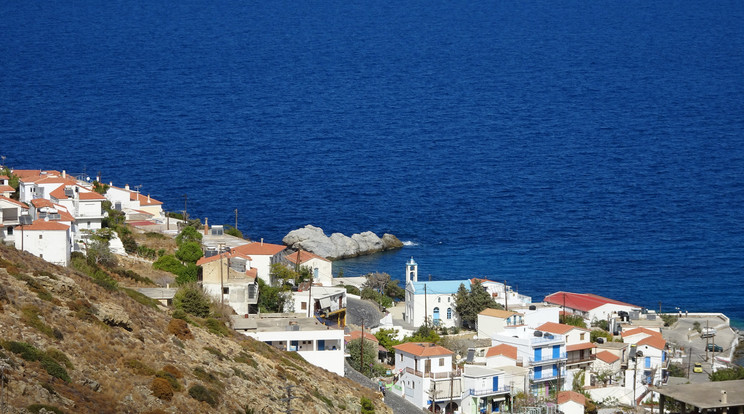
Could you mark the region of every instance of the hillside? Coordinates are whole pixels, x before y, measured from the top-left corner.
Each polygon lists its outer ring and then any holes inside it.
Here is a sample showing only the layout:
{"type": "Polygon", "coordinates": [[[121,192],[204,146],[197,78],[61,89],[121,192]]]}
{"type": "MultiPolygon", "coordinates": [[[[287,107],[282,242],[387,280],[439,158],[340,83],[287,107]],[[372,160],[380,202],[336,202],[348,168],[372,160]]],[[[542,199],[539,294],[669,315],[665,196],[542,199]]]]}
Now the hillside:
{"type": "Polygon", "coordinates": [[[143,298],[133,299],[120,288],[108,290],[96,283],[89,277],[48,263],[29,254],[0,245],[0,365],[5,372],[0,412],[9,413],[39,412],[42,404],[51,412],[78,413],[195,413],[200,412],[241,413],[277,413],[286,410],[287,385],[291,386],[293,412],[314,413],[360,412],[360,398],[365,397],[374,402],[377,413],[392,413],[372,391],[307,363],[294,353],[284,353],[264,344],[236,334],[218,336],[200,327],[172,319],[170,310],[155,306],[143,298]],[[182,340],[169,333],[169,323],[181,329],[178,333],[182,340]]]}

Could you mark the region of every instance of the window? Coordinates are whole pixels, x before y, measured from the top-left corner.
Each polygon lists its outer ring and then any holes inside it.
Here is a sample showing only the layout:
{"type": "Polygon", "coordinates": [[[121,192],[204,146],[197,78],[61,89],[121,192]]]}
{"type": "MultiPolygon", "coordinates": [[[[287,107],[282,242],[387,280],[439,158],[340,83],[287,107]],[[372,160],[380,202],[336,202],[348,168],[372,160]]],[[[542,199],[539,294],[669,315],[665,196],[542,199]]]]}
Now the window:
{"type": "Polygon", "coordinates": [[[438,297],[438,303],[441,303],[441,297],[438,297]]]}
{"type": "Polygon", "coordinates": [[[451,297],[448,297],[447,300],[449,304],[451,301],[451,297]]]}
{"type": "Polygon", "coordinates": [[[403,359],[403,354],[399,354],[400,356],[400,360],[402,363],[403,359]]]}
{"type": "Polygon", "coordinates": [[[582,340],[582,342],[585,338],[585,333],[581,333],[580,336],[580,340],[582,340]]]}
{"type": "Polygon", "coordinates": [[[9,235],[13,235],[13,227],[8,226],[10,227],[7,228],[7,234],[9,235]]]}
{"type": "Polygon", "coordinates": [[[444,363],[445,359],[444,358],[440,358],[439,361],[439,366],[442,367],[444,366],[444,363]]]}
{"type": "Polygon", "coordinates": [[[41,233],[38,238],[39,240],[43,239],[43,235],[41,233]]]}
{"type": "Polygon", "coordinates": [[[307,310],[307,302],[302,302],[301,305],[301,310],[307,310]]]}
{"type": "Polygon", "coordinates": [[[452,310],[453,309],[449,308],[447,310],[447,319],[452,319],[452,310]]]}

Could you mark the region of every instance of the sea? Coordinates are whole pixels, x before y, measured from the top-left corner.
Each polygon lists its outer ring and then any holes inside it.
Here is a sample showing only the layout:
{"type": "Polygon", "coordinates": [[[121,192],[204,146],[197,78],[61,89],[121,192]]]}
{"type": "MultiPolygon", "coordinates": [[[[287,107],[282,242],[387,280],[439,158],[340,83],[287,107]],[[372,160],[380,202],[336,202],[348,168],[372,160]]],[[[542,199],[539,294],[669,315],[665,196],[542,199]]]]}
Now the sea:
{"type": "Polygon", "coordinates": [[[364,231],[393,234],[406,243],[402,249],[333,263],[335,271],[351,277],[379,270],[403,280],[406,259],[415,258],[422,279],[445,280],[481,277],[505,282],[537,301],[555,291],[594,293],[664,312],[723,312],[741,329],[744,321],[744,1],[673,1],[404,1],[120,1],[77,0],[46,2],[0,1],[0,154],[5,165],[16,168],[52,169],[132,187],[163,202],[166,210],[235,225],[249,238],[278,244],[289,231],[310,224],[348,235],[364,231]]]}

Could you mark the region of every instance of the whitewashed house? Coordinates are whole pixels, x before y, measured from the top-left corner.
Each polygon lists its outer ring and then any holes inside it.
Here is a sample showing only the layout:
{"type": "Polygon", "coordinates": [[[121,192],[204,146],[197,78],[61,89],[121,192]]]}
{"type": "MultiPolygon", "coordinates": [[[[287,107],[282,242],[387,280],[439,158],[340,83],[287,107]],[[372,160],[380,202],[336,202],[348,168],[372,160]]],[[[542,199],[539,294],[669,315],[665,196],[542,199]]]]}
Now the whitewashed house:
{"type": "Polygon", "coordinates": [[[259,288],[256,280],[257,276],[257,269],[251,266],[252,261],[250,256],[244,255],[234,251],[232,251],[209,257],[201,257],[196,264],[202,267],[202,276],[199,282],[206,293],[218,300],[231,306],[239,316],[257,312],[255,306],[258,302],[259,288]]]}
{"type": "Polygon", "coordinates": [[[106,217],[102,204],[105,199],[102,195],[78,185],[65,185],[57,188],[50,193],[48,199],[55,204],[64,206],[69,213],[75,218],[76,224],[76,229],[78,233],[84,230],[91,231],[101,230],[103,218],[106,217]]]}
{"type": "Polygon", "coordinates": [[[588,326],[593,322],[604,320],[608,321],[612,318],[617,318],[620,312],[630,313],[631,311],[641,309],[637,306],[593,294],[585,294],[566,292],[561,291],[549,295],[544,298],[544,302],[560,306],[565,313],[569,315],[577,315],[584,318],[588,326]]]}
{"type": "MultiPolygon", "coordinates": [[[[590,333],[589,329],[558,323],[548,322],[538,327],[536,330],[553,334],[563,335],[566,343],[567,360],[566,361],[566,376],[565,380],[571,385],[576,375],[583,371],[589,371],[593,365],[595,358],[594,351],[597,345],[591,342],[590,333]]],[[[590,386],[590,376],[585,374],[583,386],[590,386]]]]}
{"type": "Polygon", "coordinates": [[[459,318],[455,310],[455,298],[460,285],[464,284],[466,288],[470,288],[470,280],[453,280],[451,281],[408,282],[405,291],[405,307],[404,320],[416,327],[424,325],[427,321],[435,326],[451,328],[460,325],[459,318]]]}
{"type": "Polygon", "coordinates": [[[302,283],[298,290],[292,293],[292,309],[297,313],[310,317],[317,317],[321,318],[330,324],[341,326],[345,326],[347,299],[347,293],[345,288],[341,287],[319,286],[302,283]]]}
{"type": "Polygon", "coordinates": [[[31,225],[18,226],[14,232],[16,236],[14,242],[17,249],[26,251],[49,262],[62,266],[68,266],[70,262],[71,249],[70,238],[70,226],[53,221],[42,220],[35,220],[31,225]]]}
{"type": "Polygon", "coordinates": [[[633,376],[636,380],[636,389],[642,386],[651,385],[660,386],[666,377],[666,371],[668,367],[669,361],[667,357],[667,344],[660,333],[646,328],[637,328],[622,332],[623,342],[630,344],[630,355],[634,360],[631,361],[628,368],[633,372],[629,375],[626,371],[626,387],[629,380],[632,387],[633,376]]]}
{"type": "Polygon", "coordinates": [[[0,196],[10,198],[11,196],[15,191],[15,190],[12,186],[11,188],[9,181],[10,179],[11,178],[5,175],[0,175],[0,196]]]}
{"type": "Polygon", "coordinates": [[[277,263],[283,263],[286,247],[287,246],[265,243],[263,241],[249,243],[230,249],[237,254],[251,257],[251,267],[256,268],[257,276],[267,284],[272,284],[271,275],[271,265],[277,263]]]}
{"type": "Polygon", "coordinates": [[[309,252],[299,250],[284,257],[286,258],[291,268],[307,267],[311,272],[313,276],[313,283],[325,286],[332,286],[332,281],[333,277],[332,272],[332,262],[327,259],[309,252]]]}
{"type": "Polygon", "coordinates": [[[145,196],[137,191],[132,191],[127,183],[124,188],[113,186],[113,183],[109,183],[109,187],[105,194],[105,198],[111,202],[114,209],[125,212],[129,215],[138,211],[146,213],[158,218],[163,217],[162,202],[150,197],[149,194],[145,196]]]}
{"type": "Polygon", "coordinates": [[[462,375],[463,393],[461,399],[461,413],[484,413],[488,414],[506,411],[511,391],[507,373],[500,369],[471,365],[465,365],[462,375]]]}
{"type": "Polygon", "coordinates": [[[311,364],[327,370],[340,376],[344,376],[345,347],[344,340],[344,329],[324,326],[313,318],[299,318],[294,315],[280,314],[264,314],[260,316],[242,317],[238,316],[232,318],[233,329],[255,339],[282,350],[296,352],[311,364]]]}
{"type": "Polygon", "coordinates": [[[479,338],[490,338],[494,334],[503,332],[508,326],[515,326],[524,325],[524,316],[517,312],[488,308],[480,312],[477,317],[477,321],[476,330],[479,338]]]}
{"type": "Polygon", "coordinates": [[[471,278],[471,283],[478,280],[495,301],[503,306],[507,309],[511,309],[513,307],[529,305],[532,301],[532,297],[520,294],[512,289],[512,287],[503,283],[481,278],[471,278]]]}
{"type": "Polygon", "coordinates": [[[15,170],[13,171],[19,178],[19,200],[25,203],[29,203],[33,199],[40,198],[51,199],[51,193],[55,190],[66,185],[74,186],[78,183],[75,178],[67,176],[66,172],[33,170],[15,170]]]}
{"type": "Polygon", "coordinates": [[[0,241],[9,244],[15,244],[16,234],[16,229],[21,223],[21,216],[28,214],[29,207],[23,203],[4,196],[0,196],[0,241]]]}
{"type": "Polygon", "coordinates": [[[452,360],[453,352],[441,346],[431,343],[416,343],[410,342],[394,346],[395,352],[395,372],[399,374],[398,380],[394,385],[391,391],[418,407],[451,412],[459,409],[463,389],[462,384],[461,372],[453,367],[452,360]]]}
{"type": "Polygon", "coordinates": [[[570,391],[560,391],[557,396],[557,403],[560,411],[565,414],[584,414],[586,403],[586,397],[578,392],[570,391]]]}

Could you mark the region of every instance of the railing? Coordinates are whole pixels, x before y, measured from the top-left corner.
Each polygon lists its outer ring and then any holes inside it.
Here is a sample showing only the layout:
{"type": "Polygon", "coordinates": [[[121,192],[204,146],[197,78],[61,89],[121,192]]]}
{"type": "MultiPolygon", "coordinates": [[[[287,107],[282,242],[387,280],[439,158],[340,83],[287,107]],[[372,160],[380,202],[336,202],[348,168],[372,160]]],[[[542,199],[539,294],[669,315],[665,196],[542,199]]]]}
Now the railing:
{"type": "Polygon", "coordinates": [[[456,370],[445,372],[435,372],[437,373],[430,372],[426,373],[419,371],[413,369],[409,367],[405,367],[405,372],[421,377],[436,379],[447,379],[451,377],[457,377],[461,376],[462,372],[461,370],[456,370]]]}
{"type": "Polygon", "coordinates": [[[559,378],[559,376],[561,376],[565,378],[566,374],[566,372],[561,370],[560,374],[555,374],[551,371],[546,371],[548,372],[542,372],[540,376],[541,377],[536,377],[534,372],[530,373],[530,380],[535,381],[542,381],[551,380],[559,378]]]}
{"type": "Polygon", "coordinates": [[[530,357],[529,360],[532,365],[538,364],[542,364],[551,363],[567,359],[566,353],[561,353],[557,358],[555,357],[551,354],[540,358],[539,360],[534,358],[535,357],[530,357]]]}
{"type": "Polygon", "coordinates": [[[468,389],[465,396],[484,396],[505,393],[510,393],[510,386],[504,386],[497,389],[498,390],[488,389],[481,389],[477,390],[475,389],[468,389]]]}
{"type": "Polygon", "coordinates": [[[571,364],[594,361],[596,359],[595,355],[590,355],[582,358],[580,357],[571,357],[567,358],[566,362],[567,364],[571,364]]]}

